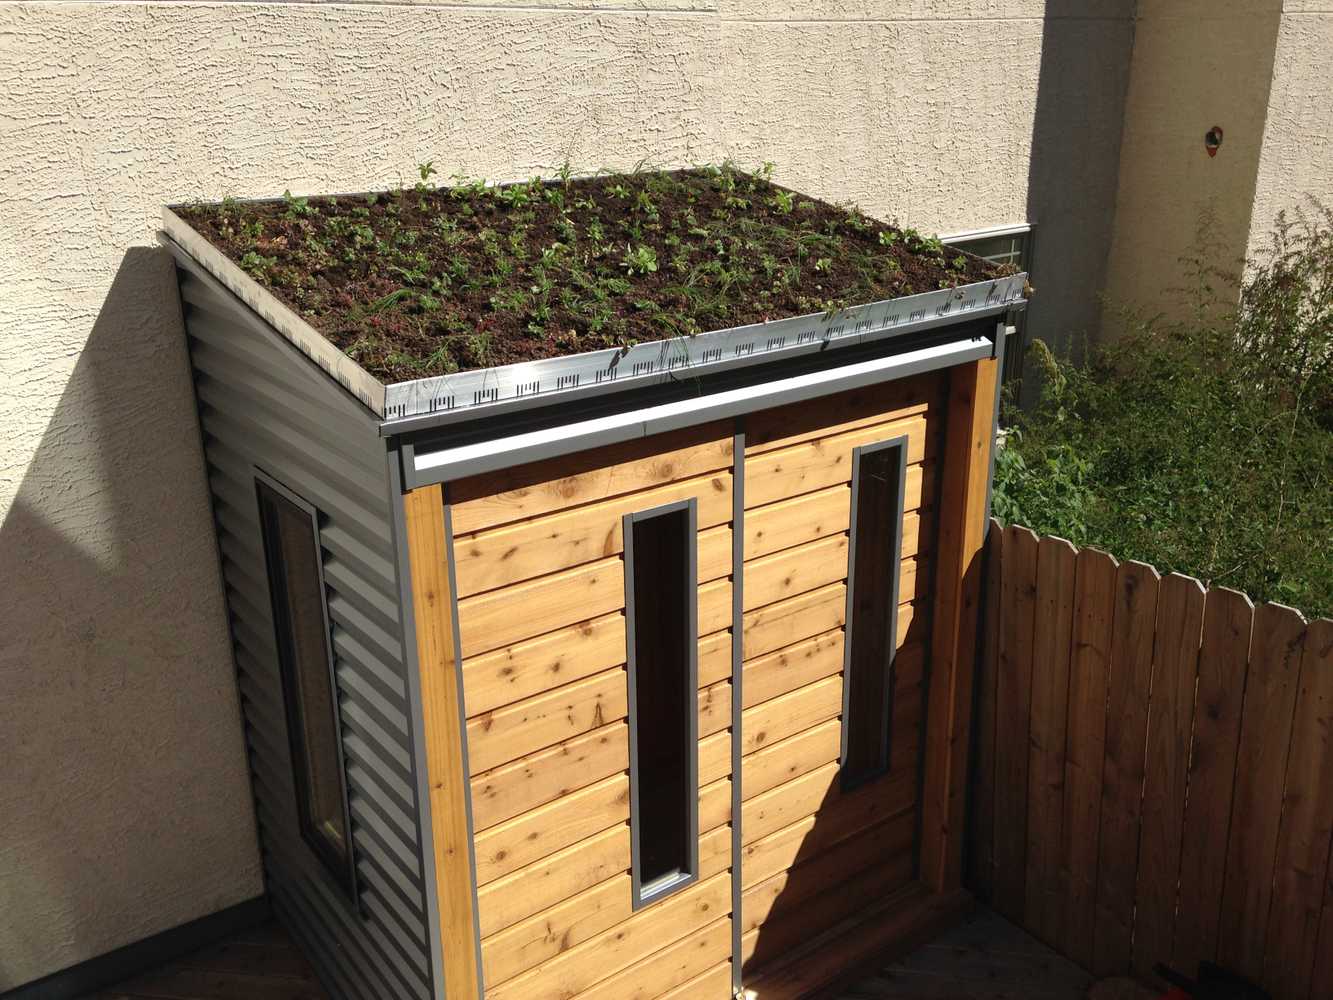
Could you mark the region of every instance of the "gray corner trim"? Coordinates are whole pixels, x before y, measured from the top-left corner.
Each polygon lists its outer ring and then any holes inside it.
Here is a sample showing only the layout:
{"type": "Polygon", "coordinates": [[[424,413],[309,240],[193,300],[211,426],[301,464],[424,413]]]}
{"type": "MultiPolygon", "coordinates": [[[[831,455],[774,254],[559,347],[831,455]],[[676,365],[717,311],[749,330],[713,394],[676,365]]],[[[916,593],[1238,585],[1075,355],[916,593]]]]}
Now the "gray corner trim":
{"type": "Polygon", "coordinates": [[[388,493],[392,517],[390,527],[398,579],[400,631],[410,714],[408,721],[413,750],[411,762],[413,789],[416,800],[416,824],[423,878],[427,890],[424,894],[426,912],[430,965],[427,972],[433,1000],[445,1000],[442,943],[443,928],[439,906],[431,813],[430,782],[425,768],[426,744],[419,660],[415,640],[416,628],[403,496],[402,459],[395,447],[389,446],[386,451],[388,493]]]}
{"type": "Polygon", "coordinates": [[[395,458],[398,468],[398,477],[400,481],[400,493],[404,493],[421,485],[416,482],[415,469],[415,445],[413,441],[402,438],[393,438],[389,440],[395,443],[395,458]]]}
{"type": "Polygon", "coordinates": [[[1000,410],[1004,383],[1005,356],[1008,338],[1015,330],[1006,315],[997,325],[995,355],[997,368],[991,422],[988,474],[985,507],[986,527],[983,531],[983,536],[988,533],[993,494],[1000,410]]]}
{"type": "Polygon", "coordinates": [[[637,910],[665,898],[699,880],[698,769],[698,592],[697,551],[698,547],[697,498],[690,498],[627,514],[622,519],[624,563],[631,811],[630,815],[632,858],[631,872],[633,909],[637,910]],[[633,528],[638,523],[682,511],[686,511],[688,544],[685,580],[686,632],[686,708],[687,720],[684,748],[688,762],[686,800],[682,805],[685,817],[688,849],[687,870],[663,877],[645,885],[642,877],[641,824],[640,804],[642,795],[639,754],[639,716],[637,703],[636,600],[634,581],[635,549],[633,528]]]}
{"type": "Polygon", "coordinates": [[[238,932],[271,919],[272,913],[268,898],[260,895],[87,960],[42,978],[0,993],[1,1000],[72,1000],[116,984],[136,975],[189,954],[238,932]]]}
{"type": "Polygon", "coordinates": [[[459,710],[461,764],[464,777],[464,784],[468,789],[465,799],[465,805],[471,890],[473,901],[473,924],[478,1000],[484,997],[485,989],[479,916],[478,887],[473,810],[470,788],[470,768],[462,650],[451,509],[452,504],[449,484],[445,484],[443,491],[445,536],[454,646],[455,675],[459,710]]]}
{"type": "Polygon", "coordinates": [[[416,485],[435,483],[675,430],[779,405],[808,400],[862,386],[915,375],[991,356],[995,349],[988,338],[981,336],[922,348],[896,355],[692,398],[456,447],[415,451],[413,476],[408,479],[416,485]]]}
{"type": "Polygon", "coordinates": [[[742,777],[743,773],[742,734],[743,706],[743,633],[744,531],[745,417],[737,417],[735,423],[733,442],[732,579],[732,671],[730,748],[731,752],[731,792],[732,988],[734,996],[739,996],[743,988],[742,965],[742,908],[743,886],[739,868],[743,849],[742,828],[743,798],[742,777]]]}
{"type": "Polygon", "coordinates": [[[889,751],[891,745],[893,696],[896,667],[897,612],[899,605],[908,439],[906,434],[853,448],[850,508],[847,585],[844,628],[843,693],[841,740],[840,746],[841,786],[844,792],[878,778],[890,769],[889,751]],[[896,488],[896,508],[891,527],[891,548],[894,554],[894,568],[890,585],[890,611],[883,625],[888,634],[886,647],[889,655],[888,676],[884,689],[884,698],[880,710],[884,724],[880,737],[879,765],[873,771],[853,775],[848,773],[848,744],[851,703],[851,666],[856,627],[861,624],[855,617],[856,552],[860,529],[859,507],[862,459],[868,455],[895,449],[898,454],[898,474],[896,488]]]}
{"type": "Polygon", "coordinates": [[[323,549],[321,543],[320,516],[318,509],[259,466],[253,468],[255,484],[255,499],[274,625],[278,662],[291,755],[293,779],[299,796],[303,797],[308,777],[301,772],[299,762],[308,755],[296,723],[305,709],[293,688],[299,683],[295,663],[283,663],[288,656],[281,631],[289,615],[279,611],[278,595],[274,587],[278,567],[275,562],[280,544],[278,539],[270,539],[260,491],[266,488],[302,511],[309,520],[315,550],[314,555],[319,577],[320,599],[327,676],[334,706],[338,736],[335,747],[341,809],[346,839],[346,859],[335,868],[335,861],[317,841],[308,826],[304,804],[298,801],[295,805],[302,839],[321,863],[320,870],[333,876],[343,898],[349,899],[355,911],[365,920],[370,916],[360,896],[345,752],[346,727],[343,719],[328,601],[329,587],[325,578],[323,549]]]}
{"type": "Polygon", "coordinates": [[[177,268],[204,440],[236,662],[265,873],[275,909],[321,963],[321,976],[330,992],[349,999],[426,1000],[430,997],[430,934],[413,793],[411,704],[399,639],[400,605],[385,449],[370,413],[231,294],[181,263],[177,268]],[[360,896],[369,920],[336,900],[335,890],[299,840],[292,806],[291,773],[254,492],[253,466],[267,470],[318,508],[342,712],[345,756],[360,896]]]}

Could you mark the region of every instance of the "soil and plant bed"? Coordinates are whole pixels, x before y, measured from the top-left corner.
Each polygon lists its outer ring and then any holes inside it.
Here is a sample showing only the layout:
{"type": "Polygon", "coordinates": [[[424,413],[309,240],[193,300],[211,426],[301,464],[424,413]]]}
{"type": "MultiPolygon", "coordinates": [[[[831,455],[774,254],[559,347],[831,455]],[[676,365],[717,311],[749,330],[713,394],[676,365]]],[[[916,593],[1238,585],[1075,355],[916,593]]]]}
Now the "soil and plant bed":
{"type": "Polygon", "coordinates": [[[573,178],[566,170],[559,177],[500,186],[460,178],[451,186],[435,186],[431,164],[422,164],[416,185],[367,195],[193,204],[175,209],[178,215],[370,374],[388,383],[678,337],[975,283],[1007,273],[911,230],[872,219],[850,205],[833,205],[774,185],[768,168],[751,174],[730,165],[573,178]]]}

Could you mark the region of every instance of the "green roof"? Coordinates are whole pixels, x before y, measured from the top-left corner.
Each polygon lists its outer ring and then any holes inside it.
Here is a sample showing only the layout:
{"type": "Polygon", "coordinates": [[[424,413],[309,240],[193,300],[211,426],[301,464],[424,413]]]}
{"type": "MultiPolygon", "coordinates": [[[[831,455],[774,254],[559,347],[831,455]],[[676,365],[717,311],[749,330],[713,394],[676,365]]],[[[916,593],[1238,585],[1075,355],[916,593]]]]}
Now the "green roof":
{"type": "Polygon", "coordinates": [[[375,194],[185,205],[176,213],[370,374],[393,382],[617,347],[819,312],[983,281],[1000,273],[994,267],[905,228],[870,218],[851,205],[835,205],[782,188],[766,177],[727,166],[545,179],[493,187],[478,181],[436,187],[430,165],[422,165],[420,184],[375,194]]]}

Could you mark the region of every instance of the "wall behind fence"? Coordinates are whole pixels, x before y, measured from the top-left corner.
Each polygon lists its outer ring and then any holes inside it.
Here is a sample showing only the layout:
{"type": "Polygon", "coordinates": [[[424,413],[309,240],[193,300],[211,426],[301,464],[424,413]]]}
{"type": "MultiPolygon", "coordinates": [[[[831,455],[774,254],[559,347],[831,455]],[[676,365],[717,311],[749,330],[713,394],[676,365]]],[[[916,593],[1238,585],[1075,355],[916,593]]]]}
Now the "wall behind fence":
{"type": "Polygon", "coordinates": [[[993,522],[987,553],[986,623],[979,669],[969,867],[972,888],[1002,913],[1097,974],[1150,974],[1158,961],[1192,973],[1200,959],[1212,959],[1263,984],[1279,1000],[1333,997],[1333,620],[1311,621],[1278,604],[1253,605],[1244,595],[1146,566],[993,522]]]}

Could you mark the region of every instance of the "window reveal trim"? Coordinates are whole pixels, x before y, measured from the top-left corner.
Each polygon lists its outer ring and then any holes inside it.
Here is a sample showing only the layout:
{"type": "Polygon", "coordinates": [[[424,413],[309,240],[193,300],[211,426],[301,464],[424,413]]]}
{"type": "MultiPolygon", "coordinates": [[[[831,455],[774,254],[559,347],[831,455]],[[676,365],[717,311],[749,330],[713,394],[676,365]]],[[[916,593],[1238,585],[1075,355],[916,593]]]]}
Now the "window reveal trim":
{"type": "Polygon", "coordinates": [[[256,466],[254,473],[259,522],[274,626],[274,634],[296,798],[296,810],[301,837],[347,898],[359,909],[360,904],[339,700],[320,537],[319,512],[313,505],[256,466]],[[313,828],[309,805],[311,793],[309,773],[311,769],[304,738],[304,723],[287,589],[287,566],[282,556],[274,503],[266,494],[297,509],[308,518],[319,593],[325,667],[333,713],[335,759],[333,763],[338,779],[344,849],[341,854],[313,828]]]}
{"type": "Polygon", "coordinates": [[[698,657],[697,498],[691,498],[623,515],[624,562],[629,741],[632,903],[635,910],[664,898],[697,881],[699,872],[698,695],[698,657]],[[666,873],[645,873],[643,814],[645,798],[656,792],[645,784],[649,780],[641,740],[645,726],[638,700],[641,668],[637,639],[642,632],[638,620],[640,614],[653,614],[657,609],[645,607],[647,595],[636,592],[636,561],[644,559],[644,553],[636,552],[635,526],[658,518],[684,515],[685,558],[679,586],[684,615],[681,623],[684,653],[682,702],[684,719],[680,734],[684,766],[684,801],[677,802],[684,838],[684,863],[666,873]]]}
{"type": "Polygon", "coordinates": [[[853,449],[844,642],[842,719],[840,757],[842,790],[847,791],[880,777],[889,771],[896,670],[898,609],[900,605],[900,586],[908,443],[907,434],[853,449]],[[863,622],[864,616],[855,614],[857,598],[857,556],[858,544],[867,528],[861,521],[863,459],[888,450],[897,450],[895,493],[888,539],[893,571],[889,582],[888,611],[880,625],[885,631],[885,648],[888,659],[881,703],[878,707],[880,745],[877,766],[857,772],[850,770],[850,742],[852,734],[852,711],[864,712],[868,707],[854,703],[852,697],[854,660],[858,637],[875,624],[863,622]]]}

